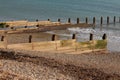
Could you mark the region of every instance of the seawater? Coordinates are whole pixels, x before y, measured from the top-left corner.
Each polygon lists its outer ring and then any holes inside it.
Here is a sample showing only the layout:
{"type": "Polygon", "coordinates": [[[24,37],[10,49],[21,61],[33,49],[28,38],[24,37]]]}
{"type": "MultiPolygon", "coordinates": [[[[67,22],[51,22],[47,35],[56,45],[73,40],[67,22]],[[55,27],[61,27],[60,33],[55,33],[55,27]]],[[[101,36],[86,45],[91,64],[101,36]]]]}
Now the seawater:
{"type": "Polygon", "coordinates": [[[68,18],[72,18],[74,21],[77,17],[81,17],[79,18],[83,19],[86,17],[89,17],[90,19],[95,16],[99,18],[101,16],[105,17],[108,16],[112,17],[115,16],[119,16],[120,14],[120,0],[0,0],[0,19],[1,21],[8,20],[24,20],[22,19],[35,20],[37,19],[42,20],[47,20],[49,18],[53,20],[54,21],[60,18],[64,20],[68,18]]]}

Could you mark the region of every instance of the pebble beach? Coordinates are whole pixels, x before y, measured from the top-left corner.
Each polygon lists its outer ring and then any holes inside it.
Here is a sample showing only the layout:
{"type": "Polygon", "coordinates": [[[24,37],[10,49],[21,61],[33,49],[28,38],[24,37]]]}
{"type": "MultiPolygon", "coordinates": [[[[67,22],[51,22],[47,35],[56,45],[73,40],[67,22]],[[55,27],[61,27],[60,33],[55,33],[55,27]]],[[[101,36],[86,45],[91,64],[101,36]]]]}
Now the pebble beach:
{"type": "Polygon", "coordinates": [[[120,80],[120,65],[119,63],[120,59],[120,55],[116,53],[109,53],[104,51],[100,52],[89,53],[83,54],[71,55],[63,53],[62,54],[58,54],[46,52],[46,53],[41,52],[23,51],[17,51],[5,50],[1,50],[0,53],[1,53],[0,58],[0,74],[1,72],[0,79],[3,80],[120,80]],[[2,76],[3,75],[5,76],[2,76]]]}

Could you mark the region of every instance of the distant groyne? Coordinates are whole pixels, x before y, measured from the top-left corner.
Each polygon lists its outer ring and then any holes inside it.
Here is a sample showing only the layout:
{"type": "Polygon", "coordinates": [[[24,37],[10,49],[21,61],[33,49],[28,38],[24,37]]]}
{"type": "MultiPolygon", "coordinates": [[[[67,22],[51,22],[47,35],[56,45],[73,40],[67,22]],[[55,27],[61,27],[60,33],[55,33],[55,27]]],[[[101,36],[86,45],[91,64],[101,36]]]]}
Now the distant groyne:
{"type": "MultiPolygon", "coordinates": [[[[92,20],[91,24],[89,20],[87,16],[85,19],[85,21],[80,21],[80,18],[76,18],[76,22],[74,23],[73,24],[71,18],[67,18],[69,19],[64,23],[60,20],[62,19],[58,19],[57,21],[53,22],[49,19],[45,21],[38,21],[40,20],[32,21],[32,22],[27,20],[13,21],[2,22],[0,23],[4,23],[8,26],[4,26],[8,28],[7,30],[3,31],[0,32],[3,33],[5,32],[10,33],[22,33],[37,32],[41,32],[55,30],[59,30],[68,28],[73,27],[80,27],[84,28],[87,27],[91,27],[95,28],[97,24],[96,17],[93,17],[93,22],[92,20]]],[[[108,16],[105,18],[104,18],[101,16],[99,20],[100,20],[99,23],[101,25],[99,25],[102,30],[103,25],[102,27],[102,25],[106,24],[107,25],[111,24],[120,23],[120,16],[118,19],[115,15],[113,18],[113,19],[108,16]]]]}

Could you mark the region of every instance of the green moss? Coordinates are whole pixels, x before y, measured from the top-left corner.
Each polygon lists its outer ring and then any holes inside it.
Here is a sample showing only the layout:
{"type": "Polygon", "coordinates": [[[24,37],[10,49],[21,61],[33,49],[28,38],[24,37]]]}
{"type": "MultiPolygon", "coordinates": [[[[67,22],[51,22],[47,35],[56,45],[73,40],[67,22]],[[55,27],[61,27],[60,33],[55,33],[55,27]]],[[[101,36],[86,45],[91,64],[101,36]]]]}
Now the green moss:
{"type": "Polygon", "coordinates": [[[93,44],[89,41],[85,42],[77,42],[77,47],[82,49],[86,48],[84,49],[88,48],[86,49],[92,49],[90,48],[94,45],[90,45],[93,44]]]}
{"type": "Polygon", "coordinates": [[[61,47],[70,46],[74,45],[73,44],[73,40],[63,40],[60,42],[61,46],[61,47]]]}
{"type": "Polygon", "coordinates": [[[80,42],[75,42],[72,40],[63,40],[59,43],[61,43],[61,47],[70,47],[75,46],[77,50],[78,49],[84,49],[82,50],[91,49],[89,50],[94,49],[105,49],[107,45],[107,41],[105,40],[98,40],[94,41],[80,42]],[[74,44],[75,44],[75,45],[74,46],[74,44]]]}
{"type": "Polygon", "coordinates": [[[10,26],[5,23],[0,23],[0,28],[9,27],[7,26],[10,26]]]}
{"type": "Polygon", "coordinates": [[[107,44],[108,43],[104,40],[98,40],[95,46],[96,49],[102,49],[106,48],[107,44]]]}
{"type": "Polygon", "coordinates": [[[88,45],[92,44],[88,41],[86,42],[80,42],[81,45],[88,45]]]}

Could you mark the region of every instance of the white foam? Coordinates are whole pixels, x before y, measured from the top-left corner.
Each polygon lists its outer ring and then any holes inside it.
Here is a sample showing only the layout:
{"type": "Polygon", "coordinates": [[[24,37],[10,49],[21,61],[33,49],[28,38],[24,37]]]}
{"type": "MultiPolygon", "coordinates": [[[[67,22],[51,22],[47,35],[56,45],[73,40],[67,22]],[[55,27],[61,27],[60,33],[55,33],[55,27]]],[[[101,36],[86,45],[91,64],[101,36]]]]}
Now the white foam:
{"type": "Polygon", "coordinates": [[[89,41],[89,35],[91,32],[94,36],[94,39],[97,40],[102,39],[103,34],[106,33],[107,35],[108,45],[107,46],[108,50],[113,51],[120,51],[120,31],[109,30],[103,29],[102,31],[98,29],[88,29],[74,28],[68,28],[69,31],[73,33],[76,33],[78,38],[81,39],[85,40],[88,39],[89,41]]]}

